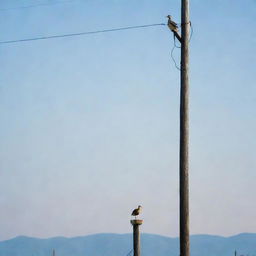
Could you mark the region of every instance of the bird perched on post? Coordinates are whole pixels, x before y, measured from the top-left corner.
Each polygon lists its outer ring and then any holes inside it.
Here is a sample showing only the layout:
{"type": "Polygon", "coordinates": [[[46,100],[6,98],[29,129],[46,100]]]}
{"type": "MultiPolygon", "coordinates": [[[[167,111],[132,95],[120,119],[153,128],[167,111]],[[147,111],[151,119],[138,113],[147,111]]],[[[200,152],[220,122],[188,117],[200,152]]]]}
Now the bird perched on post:
{"type": "Polygon", "coordinates": [[[136,216],[140,214],[142,208],[143,207],[139,205],[138,208],[137,208],[133,210],[131,215],[132,215],[133,217],[134,215],[136,220],[136,216]]]}
{"type": "Polygon", "coordinates": [[[167,24],[171,31],[176,32],[178,32],[178,27],[177,23],[176,23],[173,21],[171,16],[169,15],[167,16],[168,20],[168,23],[167,24]]]}

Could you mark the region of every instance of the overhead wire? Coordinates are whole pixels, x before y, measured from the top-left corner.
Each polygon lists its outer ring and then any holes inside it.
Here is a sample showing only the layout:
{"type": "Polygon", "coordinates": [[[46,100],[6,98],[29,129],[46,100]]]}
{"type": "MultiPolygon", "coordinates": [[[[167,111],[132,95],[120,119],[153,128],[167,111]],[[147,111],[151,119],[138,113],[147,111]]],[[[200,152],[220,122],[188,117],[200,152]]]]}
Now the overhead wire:
{"type": "Polygon", "coordinates": [[[131,256],[131,255],[133,251],[133,249],[132,249],[125,255],[127,256],[131,256]]]}
{"type": "Polygon", "coordinates": [[[193,36],[193,31],[194,33],[192,22],[190,20],[190,27],[191,29],[189,41],[190,42],[193,36]]]}
{"type": "Polygon", "coordinates": [[[174,36],[174,43],[173,47],[171,51],[171,57],[173,61],[176,68],[176,69],[180,70],[180,67],[178,66],[176,61],[173,55],[175,48],[181,48],[176,46],[175,38],[175,34],[174,36]]]}
{"type": "Polygon", "coordinates": [[[51,2],[45,3],[41,3],[28,5],[22,6],[12,7],[4,8],[0,8],[0,12],[14,10],[24,9],[37,7],[46,6],[61,4],[64,4],[73,2],[76,0],[65,0],[61,1],[51,2]]]}
{"type": "Polygon", "coordinates": [[[4,41],[0,41],[0,44],[7,44],[24,42],[31,41],[42,40],[58,38],[70,37],[86,35],[102,33],[113,32],[118,31],[135,29],[151,27],[167,25],[163,23],[155,23],[157,24],[152,24],[142,25],[132,26],[117,28],[107,29],[103,30],[91,31],[76,33],[67,34],[57,35],[47,36],[37,37],[22,39],[12,40],[4,41]]]}
{"type": "Polygon", "coordinates": [[[174,35],[174,44],[175,48],[179,48],[180,50],[181,46],[177,46],[176,41],[176,37],[174,35]]]}
{"type": "MultiPolygon", "coordinates": [[[[179,66],[178,66],[176,61],[173,55],[175,48],[179,48],[180,50],[181,46],[177,46],[176,42],[176,38],[174,34],[174,43],[173,47],[171,51],[171,57],[173,61],[176,68],[177,69],[180,71],[181,70],[179,66]]],[[[191,33],[190,31],[189,42],[190,42],[192,38],[193,34],[193,28],[191,20],[189,23],[190,23],[191,33]]],[[[178,25],[181,26],[181,24],[178,25]]]]}

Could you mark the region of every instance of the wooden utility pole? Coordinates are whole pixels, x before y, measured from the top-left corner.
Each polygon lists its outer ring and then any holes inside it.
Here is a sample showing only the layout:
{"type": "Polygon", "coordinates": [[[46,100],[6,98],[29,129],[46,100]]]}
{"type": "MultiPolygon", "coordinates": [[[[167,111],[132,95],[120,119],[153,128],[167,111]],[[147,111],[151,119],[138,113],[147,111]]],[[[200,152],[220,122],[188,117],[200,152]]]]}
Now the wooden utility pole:
{"type": "Polygon", "coordinates": [[[140,236],[139,227],[143,222],[143,220],[135,219],[130,221],[133,226],[133,255],[136,256],[140,256],[140,236]]]}
{"type": "Polygon", "coordinates": [[[180,168],[180,256],[190,256],[189,227],[189,45],[190,29],[189,6],[189,0],[181,0],[181,62],[180,79],[181,83],[180,92],[180,160],[179,164],[180,168]]]}
{"type": "Polygon", "coordinates": [[[170,15],[167,16],[168,20],[168,26],[173,33],[175,38],[181,43],[181,54],[180,77],[180,144],[179,166],[180,188],[180,256],[190,256],[189,228],[189,51],[190,29],[191,23],[189,17],[189,0],[181,0],[181,36],[179,33],[178,24],[173,21],[170,15]]]}

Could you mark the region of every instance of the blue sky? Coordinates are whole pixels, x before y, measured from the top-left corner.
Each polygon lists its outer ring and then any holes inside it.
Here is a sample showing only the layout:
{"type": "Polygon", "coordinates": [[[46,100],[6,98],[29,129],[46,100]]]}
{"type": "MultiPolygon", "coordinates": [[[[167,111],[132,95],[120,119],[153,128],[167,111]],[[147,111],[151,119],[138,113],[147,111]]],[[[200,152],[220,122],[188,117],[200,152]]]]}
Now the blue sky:
{"type": "MultiPolygon", "coordinates": [[[[171,59],[173,37],[168,27],[158,27],[60,39],[46,40],[6,45],[0,45],[0,64],[1,68],[0,85],[0,209],[0,240],[7,239],[19,235],[46,237],[61,235],[74,236],[105,232],[127,233],[131,231],[129,221],[131,210],[139,204],[143,205],[143,223],[142,231],[170,236],[178,236],[178,206],[179,74],[171,59]]],[[[242,232],[256,232],[256,210],[254,206],[256,187],[255,127],[256,87],[255,83],[256,49],[256,0],[192,0],[191,5],[191,19],[194,31],[191,41],[190,136],[190,188],[191,234],[204,233],[230,235],[242,232]]],[[[3,9],[39,3],[54,3],[58,1],[2,0],[0,4],[0,41],[138,25],[166,22],[166,15],[171,14],[178,23],[180,18],[180,1],[73,0],[69,2],[7,11],[3,9]]],[[[175,49],[174,57],[179,61],[179,50],[175,49]]]]}

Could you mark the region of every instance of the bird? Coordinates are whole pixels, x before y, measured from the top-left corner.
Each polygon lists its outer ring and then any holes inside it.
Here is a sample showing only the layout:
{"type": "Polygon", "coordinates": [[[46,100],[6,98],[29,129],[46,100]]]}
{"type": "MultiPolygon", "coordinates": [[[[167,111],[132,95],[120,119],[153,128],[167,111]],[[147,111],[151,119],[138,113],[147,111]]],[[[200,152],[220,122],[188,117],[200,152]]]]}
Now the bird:
{"type": "Polygon", "coordinates": [[[168,23],[167,24],[171,31],[176,32],[178,32],[178,27],[177,23],[176,23],[173,21],[171,16],[169,15],[167,16],[168,20],[168,23]]]}
{"type": "Polygon", "coordinates": [[[133,210],[131,215],[132,215],[133,217],[134,215],[136,220],[136,216],[140,214],[142,208],[143,207],[139,205],[138,208],[137,208],[133,210]]]}

